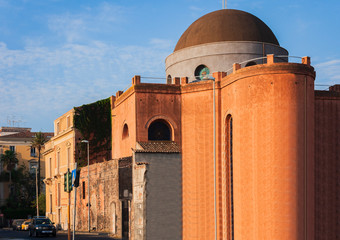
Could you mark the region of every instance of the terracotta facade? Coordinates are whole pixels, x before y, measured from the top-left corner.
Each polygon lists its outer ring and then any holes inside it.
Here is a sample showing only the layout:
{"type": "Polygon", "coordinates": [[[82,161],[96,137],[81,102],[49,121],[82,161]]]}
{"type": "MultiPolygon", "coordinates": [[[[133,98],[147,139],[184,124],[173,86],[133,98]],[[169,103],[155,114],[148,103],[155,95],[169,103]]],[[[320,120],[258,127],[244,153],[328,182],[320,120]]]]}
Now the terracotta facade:
{"type": "MultiPolygon", "coordinates": [[[[274,56],[268,56],[267,63],[245,68],[235,67],[235,71],[227,76],[223,73],[214,73],[215,82],[210,80],[189,84],[184,77],[181,86],[177,85],[179,79],[174,79],[173,84],[157,85],[150,85],[134,81],[138,76],[133,79],[134,86],[116,99],[117,106],[112,110],[116,118],[112,121],[117,124],[119,108],[129,101],[139,114],[134,119],[122,118],[119,133],[123,133],[123,122],[136,122],[136,133],[129,133],[131,137],[137,135],[135,143],[147,139],[147,128],[157,115],[169,121],[172,131],[177,128],[179,133],[174,132],[172,140],[177,140],[176,136],[181,136],[180,140],[182,156],[182,203],[183,239],[212,239],[214,234],[213,119],[213,84],[215,84],[216,149],[217,219],[218,239],[226,239],[231,236],[231,230],[235,238],[250,239],[295,239],[314,238],[315,221],[314,212],[314,154],[315,150],[314,137],[314,109],[315,105],[314,88],[315,73],[307,57],[301,61],[308,64],[287,63],[274,63],[274,56]],[[232,133],[233,179],[230,181],[230,154],[227,121],[231,117],[233,121],[232,133]],[[233,181],[233,212],[231,215],[230,185],[233,181]],[[180,124],[173,113],[177,112],[181,117],[180,124]],[[177,97],[177,107],[171,105],[177,97]],[[141,95],[139,91],[149,91],[141,95]],[[164,92],[165,96],[159,94],[160,90],[164,92]],[[140,103],[134,106],[134,101],[140,103]],[[143,106],[143,102],[149,103],[143,106]]],[[[145,239],[147,235],[143,235],[131,239],[145,239]]],[[[132,212],[137,209],[132,204],[132,212]]],[[[144,201],[148,201],[147,196],[144,201]]]]}
{"type": "MultiPolygon", "coordinates": [[[[229,153],[226,148],[228,144],[226,122],[229,115],[233,118],[233,132],[233,165],[234,237],[244,239],[302,239],[307,227],[309,236],[313,237],[313,207],[313,191],[307,192],[305,178],[313,184],[314,140],[314,71],[312,67],[300,64],[275,63],[255,66],[238,70],[223,79],[215,73],[216,129],[216,163],[217,173],[218,239],[225,239],[230,223],[227,211],[228,194],[231,185],[227,186],[229,153]]],[[[212,81],[183,86],[182,126],[183,144],[183,239],[213,239],[214,235],[213,132],[213,100],[212,81]]]]}

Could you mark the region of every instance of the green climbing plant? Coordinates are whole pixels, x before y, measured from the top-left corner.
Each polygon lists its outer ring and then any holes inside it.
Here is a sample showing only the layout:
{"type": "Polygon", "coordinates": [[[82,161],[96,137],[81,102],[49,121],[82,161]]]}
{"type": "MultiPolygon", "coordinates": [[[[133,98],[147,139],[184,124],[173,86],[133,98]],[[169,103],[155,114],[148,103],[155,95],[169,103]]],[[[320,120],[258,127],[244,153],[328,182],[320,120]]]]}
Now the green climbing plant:
{"type": "Polygon", "coordinates": [[[80,142],[84,139],[90,141],[90,159],[99,154],[108,154],[111,150],[111,108],[110,97],[90,104],[83,105],[79,107],[75,107],[74,122],[74,127],[79,131],[82,136],[82,139],[78,139],[76,144],[77,148],[75,155],[77,161],[79,166],[84,166],[87,158],[86,145],[80,142]]]}

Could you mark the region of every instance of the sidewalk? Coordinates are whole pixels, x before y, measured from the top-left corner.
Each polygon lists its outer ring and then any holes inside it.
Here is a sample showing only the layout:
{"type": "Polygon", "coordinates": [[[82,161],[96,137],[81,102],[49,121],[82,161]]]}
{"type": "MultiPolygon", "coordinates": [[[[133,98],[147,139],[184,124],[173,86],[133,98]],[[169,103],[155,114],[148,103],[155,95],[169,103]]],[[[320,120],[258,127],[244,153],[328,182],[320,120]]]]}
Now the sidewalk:
{"type": "MultiPolygon", "coordinates": [[[[103,236],[107,236],[115,240],[124,240],[119,238],[114,238],[111,233],[107,232],[103,232],[91,231],[92,232],[84,231],[75,231],[75,234],[78,235],[78,234],[83,235],[103,236]]],[[[68,231],[66,230],[59,230],[58,229],[57,234],[59,233],[68,234],[68,231]]],[[[73,234],[72,230],[71,232],[71,236],[73,234]]]]}

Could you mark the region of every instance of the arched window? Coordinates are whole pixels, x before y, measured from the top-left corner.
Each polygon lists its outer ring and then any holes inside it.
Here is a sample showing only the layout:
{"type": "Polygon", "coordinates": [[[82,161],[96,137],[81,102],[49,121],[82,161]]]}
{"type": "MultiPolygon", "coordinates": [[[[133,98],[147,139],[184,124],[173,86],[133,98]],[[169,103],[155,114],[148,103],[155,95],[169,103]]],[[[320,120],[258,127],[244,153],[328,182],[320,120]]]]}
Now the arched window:
{"type": "Polygon", "coordinates": [[[201,80],[208,76],[210,73],[210,71],[208,67],[204,65],[199,65],[195,70],[195,72],[194,72],[196,80],[201,80]]]}
{"type": "Polygon", "coordinates": [[[122,139],[124,139],[128,137],[129,135],[128,125],[126,124],[124,124],[122,136],[122,139]]]}
{"type": "Polygon", "coordinates": [[[252,61],[250,62],[249,62],[244,66],[247,67],[256,65],[256,62],[252,61]]]}
{"type": "Polygon", "coordinates": [[[227,202],[227,232],[231,234],[229,239],[234,239],[234,208],[233,187],[233,120],[231,115],[229,114],[226,119],[225,126],[225,142],[226,164],[226,171],[227,171],[226,175],[227,197],[226,196],[227,202]]]}
{"type": "Polygon", "coordinates": [[[168,75],[167,78],[167,84],[171,84],[172,83],[172,79],[171,75],[168,75]]]}
{"type": "Polygon", "coordinates": [[[148,129],[148,140],[155,141],[170,141],[171,139],[171,132],[169,124],[164,120],[163,119],[160,119],[153,121],[150,125],[148,129]]]}

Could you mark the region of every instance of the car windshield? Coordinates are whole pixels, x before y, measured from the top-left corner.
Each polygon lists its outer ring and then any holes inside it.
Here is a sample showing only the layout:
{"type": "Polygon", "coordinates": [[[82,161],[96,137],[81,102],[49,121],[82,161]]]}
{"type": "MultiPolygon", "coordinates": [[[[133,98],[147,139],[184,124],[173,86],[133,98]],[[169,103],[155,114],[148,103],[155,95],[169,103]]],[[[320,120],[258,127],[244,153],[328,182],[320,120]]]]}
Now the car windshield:
{"type": "Polygon", "coordinates": [[[36,224],[51,224],[51,223],[50,219],[36,219],[36,224]]]}

